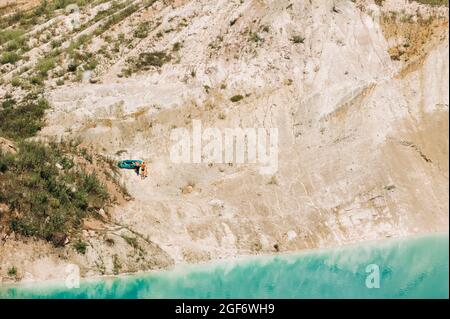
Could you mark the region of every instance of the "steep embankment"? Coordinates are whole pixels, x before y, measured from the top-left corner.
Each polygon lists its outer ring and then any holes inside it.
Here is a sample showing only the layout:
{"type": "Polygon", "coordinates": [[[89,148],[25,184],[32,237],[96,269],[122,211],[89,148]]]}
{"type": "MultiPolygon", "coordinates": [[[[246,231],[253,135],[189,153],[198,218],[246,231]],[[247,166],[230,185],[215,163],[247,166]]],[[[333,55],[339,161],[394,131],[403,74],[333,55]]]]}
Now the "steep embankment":
{"type": "MultiPolygon", "coordinates": [[[[102,154],[116,158],[143,158],[150,163],[150,178],[142,181],[130,172],[123,172],[123,180],[134,199],[108,212],[108,227],[85,231],[85,240],[90,244],[85,255],[67,259],[80,265],[84,274],[107,273],[145,269],[185,261],[190,262],[241,255],[340,245],[352,242],[448,230],[448,9],[400,1],[383,1],[381,6],[374,3],[343,1],[216,1],[135,2],[135,11],[99,35],[95,34],[78,48],[86,56],[90,53],[98,59],[95,69],[78,76],[82,83],[70,83],[75,76],[68,76],[65,83],[56,88],[57,76],[46,81],[51,89],[47,95],[52,105],[42,136],[79,137],[102,154]],[[169,159],[171,129],[178,127],[190,128],[194,119],[201,120],[203,127],[231,128],[238,127],[279,128],[279,170],[273,175],[260,175],[256,164],[175,164],[169,159]],[[114,223],[126,229],[139,241],[132,257],[123,252],[125,247],[134,243],[118,235],[110,244],[114,223]],[[133,261],[139,251],[150,253],[150,247],[155,250],[156,258],[137,267],[133,261]],[[241,101],[232,102],[231,97],[242,94],[241,101]]],[[[49,257],[36,257],[35,253],[25,250],[37,262],[49,257]]],[[[63,261],[54,258],[56,264],[64,265],[63,261]]],[[[19,251],[11,259],[19,259],[19,251]]]]}

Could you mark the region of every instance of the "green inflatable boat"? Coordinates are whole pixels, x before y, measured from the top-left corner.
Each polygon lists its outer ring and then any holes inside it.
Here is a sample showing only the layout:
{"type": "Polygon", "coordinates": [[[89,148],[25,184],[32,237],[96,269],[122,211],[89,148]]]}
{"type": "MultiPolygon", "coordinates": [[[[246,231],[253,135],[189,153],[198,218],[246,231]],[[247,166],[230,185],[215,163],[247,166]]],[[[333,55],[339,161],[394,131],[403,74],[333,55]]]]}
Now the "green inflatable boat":
{"type": "Polygon", "coordinates": [[[143,162],[142,160],[123,160],[118,162],[118,167],[122,169],[135,169],[140,166],[143,162]]]}

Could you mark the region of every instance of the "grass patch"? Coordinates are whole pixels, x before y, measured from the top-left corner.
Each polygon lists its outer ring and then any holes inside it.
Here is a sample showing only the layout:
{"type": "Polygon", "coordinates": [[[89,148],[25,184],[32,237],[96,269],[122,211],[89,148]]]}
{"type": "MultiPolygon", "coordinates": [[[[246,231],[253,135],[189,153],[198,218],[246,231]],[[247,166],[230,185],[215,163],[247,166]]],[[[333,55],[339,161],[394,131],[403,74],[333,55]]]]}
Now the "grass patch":
{"type": "Polygon", "coordinates": [[[11,84],[13,87],[17,87],[21,86],[22,83],[19,77],[13,77],[11,80],[11,84]]]}
{"type": "Polygon", "coordinates": [[[447,0],[413,0],[416,2],[423,4],[434,6],[449,6],[449,1],[447,0]]]}
{"type": "Polygon", "coordinates": [[[241,95],[235,95],[231,97],[230,100],[231,102],[235,103],[240,101],[245,97],[241,95]]]}
{"type": "Polygon", "coordinates": [[[112,260],[113,258],[113,273],[117,275],[120,271],[122,267],[121,263],[117,254],[114,254],[112,260]]]}
{"type": "Polygon", "coordinates": [[[0,118],[2,119],[0,122],[0,136],[2,136],[13,139],[20,139],[33,136],[43,127],[44,123],[43,117],[45,113],[45,110],[49,108],[49,105],[47,101],[43,99],[38,99],[37,96],[32,94],[27,96],[19,103],[12,99],[5,99],[0,105],[0,118]]]}
{"type": "Polygon", "coordinates": [[[7,272],[8,276],[12,277],[16,277],[17,275],[17,268],[14,266],[13,266],[9,268],[7,272]]]}
{"type": "Polygon", "coordinates": [[[36,70],[39,75],[44,78],[45,78],[48,76],[48,72],[53,69],[56,65],[56,59],[53,57],[46,57],[39,60],[36,66],[36,70]]]}
{"type": "Polygon", "coordinates": [[[96,23],[101,20],[114,15],[114,13],[123,9],[127,6],[127,2],[121,2],[113,1],[111,7],[105,10],[99,11],[96,15],[92,20],[87,22],[84,26],[81,27],[82,30],[95,23],[96,23]]]}
{"type": "Polygon", "coordinates": [[[182,45],[180,42],[176,42],[176,44],[175,42],[172,48],[172,51],[175,52],[179,51],[181,49],[182,45]]]}
{"type": "Polygon", "coordinates": [[[297,35],[294,36],[290,39],[292,43],[297,44],[303,44],[305,40],[305,38],[301,36],[297,35]]]}
{"type": "Polygon", "coordinates": [[[21,56],[15,52],[3,52],[3,53],[0,58],[0,64],[15,64],[17,61],[21,60],[21,56]]]}
{"type": "Polygon", "coordinates": [[[160,67],[171,60],[171,56],[162,51],[156,51],[149,53],[145,52],[140,54],[137,63],[137,67],[144,67],[149,66],[160,67]]]}
{"type": "Polygon", "coordinates": [[[254,32],[252,32],[251,34],[250,32],[249,40],[256,43],[264,42],[264,40],[258,33],[254,32]]]}
{"type": "Polygon", "coordinates": [[[163,51],[155,51],[153,52],[146,52],[140,53],[137,58],[131,58],[127,60],[128,68],[123,70],[122,71],[125,76],[129,76],[134,73],[140,70],[149,70],[151,66],[157,68],[161,67],[166,63],[170,62],[172,57],[163,51]]]}
{"type": "Polygon", "coordinates": [[[29,50],[29,48],[26,43],[27,39],[24,35],[25,31],[19,28],[9,29],[0,31],[0,46],[3,46],[3,50],[10,52],[15,52],[20,49],[23,53],[29,50]]]}
{"type": "Polygon", "coordinates": [[[138,249],[139,247],[138,242],[136,237],[130,237],[123,235],[122,236],[122,237],[127,243],[129,245],[135,249],[138,249]]]}
{"type": "Polygon", "coordinates": [[[148,36],[149,24],[148,22],[142,22],[144,23],[140,23],[137,28],[133,33],[134,37],[139,38],[145,38],[148,36]]]}
{"type": "Polygon", "coordinates": [[[80,254],[85,255],[87,248],[87,243],[81,240],[77,240],[73,245],[75,250],[80,254]]]}
{"type": "Polygon", "coordinates": [[[6,154],[0,153],[0,203],[7,203],[10,209],[8,214],[2,216],[2,223],[17,233],[26,236],[31,236],[55,242],[55,238],[75,233],[81,228],[83,218],[97,215],[93,212],[107,204],[109,197],[106,188],[99,180],[96,175],[87,173],[82,167],[74,165],[73,149],[70,145],[62,143],[50,143],[46,145],[39,142],[29,142],[23,141],[18,143],[19,150],[17,154],[6,154]]]}
{"type": "Polygon", "coordinates": [[[17,28],[15,29],[9,29],[0,31],[0,45],[2,45],[10,41],[18,41],[23,36],[25,32],[23,29],[17,28]]]}
{"type": "Polygon", "coordinates": [[[37,6],[32,9],[24,11],[18,11],[11,15],[4,16],[0,20],[0,29],[5,29],[12,26],[19,26],[24,29],[28,30],[37,25],[45,22],[52,18],[56,15],[55,12],[57,10],[64,9],[67,5],[72,4],[76,4],[81,8],[90,2],[87,0],[54,0],[52,1],[43,1],[37,6]]]}
{"type": "Polygon", "coordinates": [[[39,86],[43,86],[44,82],[44,78],[42,76],[38,75],[34,75],[29,78],[29,80],[30,84],[39,86]]]}
{"type": "Polygon", "coordinates": [[[67,49],[67,52],[70,57],[75,58],[76,56],[76,50],[77,50],[84,45],[89,43],[92,39],[92,35],[85,34],[80,36],[76,39],[77,40],[72,41],[67,49]]]}
{"type": "MultiPolygon", "coordinates": [[[[94,35],[98,36],[107,30],[114,25],[118,24],[120,22],[135,12],[139,9],[138,5],[133,4],[127,7],[118,13],[112,15],[108,14],[105,16],[109,16],[105,23],[94,31],[94,35]]],[[[111,9],[115,6],[113,5],[110,9],[111,9]]],[[[121,4],[117,4],[118,7],[121,4]]],[[[114,11],[117,11],[117,9],[114,9],[114,11]]],[[[125,4],[127,3],[126,1],[125,4]]]]}

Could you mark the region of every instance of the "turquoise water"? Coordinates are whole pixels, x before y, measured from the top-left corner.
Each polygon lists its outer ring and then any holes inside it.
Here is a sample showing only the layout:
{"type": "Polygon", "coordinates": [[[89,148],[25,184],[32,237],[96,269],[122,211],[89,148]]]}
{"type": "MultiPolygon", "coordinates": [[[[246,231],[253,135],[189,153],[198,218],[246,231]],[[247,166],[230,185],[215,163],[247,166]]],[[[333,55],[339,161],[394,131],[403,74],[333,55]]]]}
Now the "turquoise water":
{"type": "Polygon", "coordinates": [[[63,284],[39,284],[4,287],[0,288],[0,298],[449,298],[449,238],[447,234],[415,238],[367,243],[335,249],[313,251],[297,254],[279,255],[271,257],[252,257],[228,262],[191,266],[181,266],[169,271],[153,272],[132,276],[82,281],[78,289],[66,289],[63,284]],[[379,272],[379,288],[366,288],[367,271],[366,267],[372,264],[377,264],[379,272]]]}

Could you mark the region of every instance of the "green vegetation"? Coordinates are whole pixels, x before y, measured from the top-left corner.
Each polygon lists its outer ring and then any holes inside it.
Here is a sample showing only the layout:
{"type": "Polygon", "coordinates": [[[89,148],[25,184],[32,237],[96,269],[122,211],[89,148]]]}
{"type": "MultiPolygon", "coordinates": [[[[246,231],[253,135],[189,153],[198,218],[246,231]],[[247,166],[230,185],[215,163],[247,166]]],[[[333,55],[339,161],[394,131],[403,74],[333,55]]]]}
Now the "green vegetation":
{"type": "Polygon", "coordinates": [[[0,29],[5,29],[12,26],[19,25],[22,29],[28,30],[34,26],[38,24],[42,24],[50,19],[55,16],[55,10],[64,9],[67,5],[72,4],[77,4],[80,8],[90,2],[87,0],[57,0],[49,1],[45,1],[41,1],[39,5],[30,10],[24,11],[18,11],[11,15],[4,16],[0,20],[0,29]]]}
{"type": "Polygon", "coordinates": [[[52,40],[50,43],[51,47],[54,49],[58,48],[62,45],[62,41],[60,40],[52,40]]]}
{"type": "MultiPolygon", "coordinates": [[[[4,221],[10,229],[25,236],[31,236],[60,243],[56,238],[75,232],[80,228],[83,219],[102,207],[106,205],[109,197],[106,189],[94,173],[90,174],[74,164],[73,155],[73,145],[62,143],[51,143],[47,145],[37,142],[28,142],[22,141],[18,143],[19,152],[15,154],[0,154],[0,203],[7,203],[11,212],[4,221]]],[[[79,244],[77,250],[82,249],[79,244]]]]}
{"type": "MultiPolygon", "coordinates": [[[[125,2],[121,3],[117,2],[113,2],[112,6],[106,10],[98,12],[96,16],[80,27],[80,31],[103,19],[107,20],[90,34],[84,34],[72,41],[67,49],[61,52],[58,48],[59,46],[57,41],[52,43],[53,51],[42,59],[41,63],[36,66],[35,74],[29,79],[31,84],[36,85],[43,85],[44,81],[47,77],[49,71],[54,68],[58,57],[62,54],[67,55],[71,61],[68,67],[68,72],[77,72],[76,77],[77,81],[81,79],[80,67],[84,70],[93,70],[97,67],[98,62],[93,53],[89,52],[79,52],[82,47],[90,43],[93,38],[102,34],[111,27],[124,19],[133,13],[138,9],[138,5],[129,5],[125,2]]],[[[62,1],[59,3],[75,3],[80,1],[62,1]]],[[[84,1],[82,1],[84,6],[84,1]]]]}
{"type": "Polygon", "coordinates": [[[142,67],[151,66],[160,67],[171,60],[171,56],[162,51],[156,51],[149,53],[145,52],[140,54],[137,63],[136,67],[142,67]]]}
{"type": "MultiPolygon", "coordinates": [[[[44,115],[49,106],[48,102],[41,97],[44,87],[34,88],[29,84],[42,86],[47,77],[52,76],[58,79],[56,83],[61,86],[69,77],[58,65],[67,58],[70,63],[67,70],[77,76],[84,70],[94,70],[98,64],[94,53],[86,52],[86,45],[90,43],[93,37],[99,35],[137,10],[138,6],[114,1],[110,11],[101,13],[95,19],[103,19],[98,28],[92,33],[75,38],[67,49],[61,48],[63,39],[51,40],[51,32],[47,32],[48,41],[53,49],[38,61],[30,71],[24,67],[13,75],[11,82],[12,86],[27,89],[31,88],[35,91],[20,99],[14,99],[10,96],[6,96],[0,102],[0,136],[11,140],[17,145],[17,152],[7,153],[0,151],[0,204],[7,204],[6,212],[0,215],[0,222],[4,229],[23,236],[29,236],[50,241],[56,246],[66,245],[68,236],[79,239],[70,245],[80,254],[86,254],[87,244],[79,235],[85,217],[99,218],[98,211],[115,200],[109,196],[108,191],[102,180],[115,183],[119,190],[126,194],[126,188],[118,182],[116,172],[111,169],[101,169],[109,164],[117,170],[115,163],[111,163],[73,142],[39,142],[30,140],[44,125],[44,115]],[[28,76],[23,76],[26,71],[30,72],[28,76]]],[[[80,6],[93,2],[85,0],[51,0],[43,2],[32,10],[15,13],[7,17],[0,17],[0,64],[14,64],[22,58],[23,53],[29,50],[27,32],[37,24],[41,24],[57,14],[53,11],[63,9],[72,2],[80,6]]],[[[139,62],[143,65],[160,65],[171,58],[156,53],[153,57],[143,56],[139,62]]],[[[137,245],[136,238],[129,238],[129,245],[137,245]]]]}
{"type": "Polygon", "coordinates": [[[291,42],[293,42],[295,44],[303,44],[305,39],[304,37],[297,35],[296,35],[291,38],[291,42]]]}
{"type": "Polygon", "coordinates": [[[39,60],[36,66],[37,73],[42,77],[46,78],[48,74],[49,71],[53,69],[56,65],[56,61],[54,57],[46,57],[39,60]]]}
{"type": "Polygon", "coordinates": [[[55,49],[48,54],[44,57],[40,58],[36,64],[28,80],[30,84],[38,86],[43,86],[45,79],[47,79],[49,71],[53,70],[56,67],[60,60],[60,56],[61,52],[59,49],[55,49]]]}
{"type": "Polygon", "coordinates": [[[117,275],[120,271],[122,267],[121,263],[120,262],[119,258],[117,254],[114,254],[113,257],[113,273],[117,275]]]}
{"type": "MultiPolygon", "coordinates": [[[[139,6],[134,4],[133,4],[115,14],[109,15],[111,14],[106,14],[106,16],[110,16],[109,17],[106,22],[94,31],[94,35],[98,36],[107,30],[114,25],[120,22],[138,10],[139,6]]],[[[114,3],[118,6],[122,5],[118,3],[117,2],[113,2],[113,6],[109,9],[105,11],[108,11],[114,9],[114,11],[113,12],[117,11],[117,7],[115,10],[114,7],[114,3]]],[[[126,1],[125,4],[127,3],[126,1]]]]}
{"type": "Polygon", "coordinates": [[[80,254],[84,255],[86,252],[87,246],[86,242],[85,242],[81,240],[78,240],[74,243],[74,247],[76,251],[80,254]]]}
{"type": "Polygon", "coordinates": [[[97,59],[96,59],[94,54],[90,52],[86,52],[82,53],[81,52],[77,52],[71,55],[73,58],[72,60],[69,64],[67,70],[70,72],[74,72],[80,69],[78,67],[82,67],[83,70],[94,70],[96,67],[98,63],[97,59]]]}
{"type": "Polygon", "coordinates": [[[17,268],[14,266],[13,266],[9,268],[7,273],[8,275],[8,276],[12,277],[16,277],[17,275],[17,268]]]}
{"type": "Polygon", "coordinates": [[[35,75],[29,78],[30,84],[35,85],[42,86],[44,83],[44,79],[40,76],[35,75]]]}
{"type": "MultiPolygon", "coordinates": [[[[26,141],[23,139],[34,136],[42,127],[44,112],[49,106],[47,101],[35,94],[31,94],[18,102],[11,98],[4,99],[0,107],[0,135],[17,141],[19,151],[15,154],[9,153],[0,153],[0,202],[8,205],[10,214],[1,216],[1,222],[17,233],[27,236],[32,236],[51,241],[56,245],[62,245],[67,235],[80,229],[82,219],[106,205],[110,199],[105,187],[94,173],[88,173],[81,164],[75,165],[74,158],[79,155],[77,146],[72,143],[47,143],[26,141]]],[[[77,245],[76,250],[81,251],[81,245],[77,245]]]]}
{"type": "Polygon", "coordinates": [[[43,127],[44,123],[43,118],[45,111],[49,106],[47,100],[39,99],[35,94],[30,94],[18,103],[12,99],[5,99],[0,106],[0,118],[2,119],[0,122],[0,136],[14,139],[18,139],[30,137],[34,135],[43,127]]]}
{"type": "Polygon", "coordinates": [[[21,82],[20,78],[17,77],[13,77],[11,80],[11,84],[13,87],[17,87],[21,85],[21,82]]]}
{"type": "Polygon", "coordinates": [[[183,45],[179,42],[178,42],[174,43],[174,44],[172,48],[172,51],[176,52],[180,50],[182,46],[183,45]]]}
{"type": "Polygon", "coordinates": [[[434,6],[449,6],[449,1],[447,0],[413,0],[420,3],[429,5],[434,6]]]}
{"type": "Polygon", "coordinates": [[[0,58],[0,64],[14,64],[21,59],[21,56],[14,52],[3,52],[3,53],[0,58]]]}
{"type": "Polygon", "coordinates": [[[122,70],[125,76],[129,76],[134,73],[142,69],[147,71],[151,66],[156,67],[162,67],[166,63],[170,61],[172,57],[164,52],[162,51],[155,51],[153,52],[146,52],[140,53],[137,58],[131,58],[127,60],[128,66],[130,66],[126,69],[122,70]]]}
{"type": "MultiPolygon", "coordinates": [[[[31,85],[42,86],[50,71],[56,66],[62,55],[67,55],[71,61],[68,68],[68,72],[77,72],[79,65],[84,70],[94,70],[98,63],[93,53],[89,52],[80,52],[80,48],[90,43],[93,37],[100,35],[114,25],[118,23],[133,13],[138,9],[138,5],[129,5],[125,2],[121,3],[114,1],[111,7],[107,10],[101,11],[92,19],[82,26],[79,31],[84,29],[97,22],[105,18],[105,21],[96,29],[92,33],[82,35],[71,42],[68,48],[62,51],[59,49],[61,42],[60,40],[55,40],[51,42],[53,50],[39,61],[28,80],[31,85]]],[[[49,14],[55,10],[64,8],[70,4],[75,3],[79,6],[83,6],[90,2],[85,0],[61,0],[49,2],[45,1],[38,7],[34,10],[29,12],[21,12],[21,16],[17,17],[18,21],[25,21],[30,13],[44,15],[49,14]]],[[[13,29],[0,32],[0,44],[7,41],[10,51],[19,48],[23,51],[28,49],[25,42],[21,37],[26,29],[13,29]]],[[[22,58],[19,53],[6,51],[0,57],[0,63],[3,64],[9,63],[13,64],[22,58]]],[[[34,22],[36,25],[40,21],[37,17],[34,22]]],[[[80,79],[80,75],[78,72],[75,78],[80,79]]],[[[105,0],[100,0],[96,2],[102,2],[105,0]]]]}
{"type": "Polygon", "coordinates": [[[127,6],[127,2],[126,1],[122,2],[113,1],[111,7],[105,10],[101,11],[98,12],[94,18],[81,27],[82,30],[88,27],[93,24],[98,22],[101,20],[114,15],[114,13],[119,11],[123,9],[127,6]]]}
{"type": "MultiPolygon", "coordinates": [[[[81,52],[79,49],[84,45],[90,42],[92,38],[92,35],[83,35],[71,42],[69,46],[64,52],[59,49],[55,49],[39,60],[33,71],[33,75],[29,79],[31,84],[40,86],[44,84],[44,80],[48,77],[48,72],[56,67],[56,66],[61,59],[61,54],[67,54],[71,61],[66,69],[72,73],[77,71],[79,66],[82,66],[82,70],[94,70],[98,63],[93,53],[89,52],[81,52]]],[[[63,75],[63,72],[59,72],[59,76],[63,75]]]]}
{"type": "Polygon", "coordinates": [[[127,244],[136,249],[140,248],[139,247],[138,242],[136,237],[130,237],[123,235],[122,234],[122,238],[127,242],[127,244]]]}
{"type": "Polygon", "coordinates": [[[139,38],[146,38],[148,35],[149,23],[147,22],[142,22],[144,23],[140,23],[137,29],[133,32],[134,37],[139,38]]]}
{"type": "Polygon", "coordinates": [[[24,31],[21,29],[6,29],[8,30],[4,30],[0,31],[0,45],[2,45],[5,43],[14,39],[16,39],[23,35],[24,31]]]}
{"type": "Polygon", "coordinates": [[[264,42],[264,40],[258,33],[254,32],[252,32],[249,37],[250,41],[257,43],[264,42]]]}
{"type": "Polygon", "coordinates": [[[98,63],[97,58],[96,60],[93,54],[89,53],[87,56],[87,57],[83,66],[84,70],[93,70],[97,67],[98,63]]]}
{"type": "Polygon", "coordinates": [[[234,103],[239,101],[243,99],[244,97],[241,95],[234,95],[234,96],[230,98],[230,101],[234,103]]]}
{"type": "Polygon", "coordinates": [[[54,0],[53,3],[53,7],[56,9],[62,9],[66,8],[69,4],[76,4],[80,7],[84,6],[91,1],[85,0],[54,0]]]}
{"type": "Polygon", "coordinates": [[[81,148],[79,151],[79,155],[83,157],[86,160],[91,163],[92,163],[93,159],[91,154],[90,154],[86,148],[81,148]]]}
{"type": "Polygon", "coordinates": [[[5,46],[5,50],[10,52],[14,52],[18,50],[21,50],[21,52],[25,52],[29,50],[29,48],[26,43],[26,38],[24,37],[20,37],[22,38],[15,39],[8,42],[5,46]]]}
{"type": "Polygon", "coordinates": [[[77,52],[75,51],[78,49],[82,46],[89,43],[92,39],[92,35],[84,34],[80,36],[76,39],[77,40],[72,41],[67,49],[67,53],[71,58],[76,57],[77,52]]]}
{"type": "Polygon", "coordinates": [[[215,40],[209,43],[208,47],[215,50],[215,49],[219,49],[221,48],[221,44],[223,41],[223,36],[219,35],[220,36],[217,36],[215,40]]]}
{"type": "MultiPolygon", "coordinates": [[[[0,45],[6,44],[8,42],[15,42],[16,44],[23,43],[24,40],[22,36],[26,32],[22,29],[18,28],[16,29],[9,29],[0,31],[0,45]]],[[[8,49],[6,50],[10,51],[14,50],[13,45],[9,45],[11,46],[6,48],[8,49]]]]}

